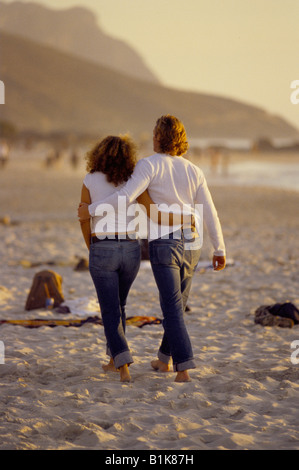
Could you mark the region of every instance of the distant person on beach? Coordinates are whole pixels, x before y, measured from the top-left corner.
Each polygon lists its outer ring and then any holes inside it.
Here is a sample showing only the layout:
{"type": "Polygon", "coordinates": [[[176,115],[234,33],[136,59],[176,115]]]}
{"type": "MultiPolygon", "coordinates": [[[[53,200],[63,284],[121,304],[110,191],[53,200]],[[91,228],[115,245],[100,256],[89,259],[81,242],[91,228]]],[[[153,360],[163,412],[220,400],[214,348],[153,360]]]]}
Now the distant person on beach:
{"type": "Polygon", "coordinates": [[[73,169],[76,170],[78,168],[80,161],[78,153],[75,149],[71,151],[70,158],[70,163],[73,169]]]}
{"type": "MultiPolygon", "coordinates": [[[[204,176],[201,170],[182,156],[187,152],[188,144],[184,126],[175,116],[165,115],[157,120],[153,135],[153,143],[155,154],[138,162],[130,178],[122,189],[89,205],[81,204],[77,212],[81,221],[96,215],[102,204],[109,204],[116,208],[118,204],[119,197],[125,196],[128,205],[148,188],[149,194],[156,205],[165,204],[169,206],[175,203],[182,207],[188,205],[193,207],[197,204],[202,204],[205,224],[214,248],[213,265],[215,270],[219,271],[225,267],[225,247],[221,227],[215,207],[204,176]]],[[[177,372],[175,382],[190,382],[189,369],[196,368],[191,343],[184,321],[184,313],[191,286],[192,278],[199,259],[201,243],[196,235],[190,239],[190,234],[183,227],[172,225],[162,236],[152,231],[149,235],[149,250],[151,265],[160,295],[160,302],[163,315],[164,336],[158,354],[158,359],[151,362],[153,369],[164,372],[169,371],[171,358],[173,363],[173,369],[177,372]]],[[[198,214],[194,213],[197,220],[198,214]]]]}
{"type": "Polygon", "coordinates": [[[5,140],[1,140],[0,143],[0,168],[5,168],[6,164],[7,165],[9,158],[9,147],[6,141],[5,140]]]}
{"type": "Polygon", "coordinates": [[[212,175],[216,175],[217,173],[220,160],[220,150],[214,147],[210,147],[208,151],[208,152],[210,159],[210,170],[212,174],[212,175]]]}
{"type": "Polygon", "coordinates": [[[45,165],[47,168],[51,168],[57,166],[61,162],[62,158],[62,153],[60,150],[52,148],[48,153],[45,160],[45,165]]]}

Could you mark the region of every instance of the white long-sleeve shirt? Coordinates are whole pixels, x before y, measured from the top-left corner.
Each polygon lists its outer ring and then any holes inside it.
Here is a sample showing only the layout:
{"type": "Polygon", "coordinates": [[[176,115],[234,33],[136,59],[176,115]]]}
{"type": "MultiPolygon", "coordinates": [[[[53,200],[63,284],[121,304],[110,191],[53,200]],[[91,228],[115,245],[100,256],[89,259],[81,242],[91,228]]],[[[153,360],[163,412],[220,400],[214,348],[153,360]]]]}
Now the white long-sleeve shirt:
{"type": "MultiPolygon", "coordinates": [[[[225,246],[220,221],[203,173],[201,169],[186,159],[182,157],[156,153],[152,156],[141,159],[136,165],[133,173],[129,180],[120,190],[115,192],[103,200],[92,203],[89,207],[89,213],[93,217],[101,213],[100,204],[110,204],[116,209],[118,205],[119,197],[126,197],[126,204],[131,204],[141,194],[147,189],[152,199],[156,205],[165,204],[170,206],[177,203],[182,209],[189,206],[193,208],[197,205],[202,205],[204,222],[214,249],[214,254],[220,256],[225,256],[225,246]]],[[[177,229],[177,227],[168,227],[168,234],[177,229]]],[[[159,230],[153,237],[151,229],[151,235],[150,239],[158,238],[159,230]]],[[[198,214],[195,212],[195,219],[198,214]]]]}

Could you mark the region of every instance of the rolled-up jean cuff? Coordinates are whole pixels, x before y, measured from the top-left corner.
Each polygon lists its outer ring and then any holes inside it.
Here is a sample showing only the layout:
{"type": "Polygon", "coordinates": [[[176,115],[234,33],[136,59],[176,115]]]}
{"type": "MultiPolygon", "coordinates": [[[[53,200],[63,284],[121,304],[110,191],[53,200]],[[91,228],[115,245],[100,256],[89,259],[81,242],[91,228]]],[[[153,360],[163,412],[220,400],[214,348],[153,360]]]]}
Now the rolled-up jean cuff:
{"type": "Polygon", "coordinates": [[[158,353],[158,359],[160,359],[163,363],[168,364],[171,362],[171,356],[169,355],[167,355],[163,353],[159,350],[158,353]]]}
{"type": "Polygon", "coordinates": [[[173,368],[174,372],[184,371],[185,370],[192,369],[196,368],[196,365],[194,360],[192,359],[189,360],[182,363],[174,364],[173,363],[173,368]]]}
{"type": "Polygon", "coordinates": [[[130,364],[134,362],[131,353],[128,351],[123,351],[123,352],[117,355],[113,358],[114,364],[117,369],[126,364],[130,364]]]}

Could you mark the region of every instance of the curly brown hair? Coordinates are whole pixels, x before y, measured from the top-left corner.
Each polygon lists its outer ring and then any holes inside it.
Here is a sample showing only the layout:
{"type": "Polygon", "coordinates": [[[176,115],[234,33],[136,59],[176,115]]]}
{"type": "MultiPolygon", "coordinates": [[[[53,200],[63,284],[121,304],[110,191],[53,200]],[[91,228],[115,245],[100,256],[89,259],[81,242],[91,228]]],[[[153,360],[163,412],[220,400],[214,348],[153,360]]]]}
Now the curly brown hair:
{"type": "Polygon", "coordinates": [[[99,142],[86,154],[87,166],[86,168],[88,172],[93,173],[98,171],[103,173],[107,176],[107,181],[112,183],[116,186],[127,181],[132,174],[137,161],[136,154],[136,146],[132,140],[127,134],[123,136],[108,136],[99,142]]]}
{"type": "Polygon", "coordinates": [[[189,147],[187,140],[186,132],[183,123],[179,119],[174,116],[168,114],[160,117],[157,121],[155,126],[154,133],[159,143],[160,151],[167,154],[174,156],[180,156],[186,153],[189,147]]]}

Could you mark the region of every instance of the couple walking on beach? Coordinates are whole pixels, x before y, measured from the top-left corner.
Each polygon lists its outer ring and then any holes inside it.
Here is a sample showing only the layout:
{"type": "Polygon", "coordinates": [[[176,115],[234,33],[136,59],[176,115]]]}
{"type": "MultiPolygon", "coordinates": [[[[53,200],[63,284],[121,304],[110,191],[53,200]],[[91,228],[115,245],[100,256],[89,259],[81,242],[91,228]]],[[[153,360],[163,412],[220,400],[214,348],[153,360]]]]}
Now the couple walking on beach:
{"type": "Polygon", "coordinates": [[[107,344],[107,352],[111,362],[103,366],[103,370],[119,370],[121,382],[130,381],[129,366],[133,360],[125,335],[126,323],[125,305],[129,292],[139,270],[141,253],[137,225],[141,231],[145,229],[142,222],[146,221],[146,237],[149,241],[149,254],[152,269],[159,293],[163,320],[164,335],[156,359],[151,362],[153,369],[163,372],[169,371],[171,359],[176,373],[175,382],[190,382],[189,369],[196,368],[190,338],[183,319],[193,275],[199,259],[202,240],[201,213],[214,249],[213,266],[216,271],[225,268],[225,247],[220,222],[203,173],[198,167],[182,156],[188,151],[187,136],[182,122],[174,116],[164,115],[157,120],[153,134],[153,154],[136,162],[136,147],[128,136],[119,137],[109,136],[98,143],[87,155],[87,174],[84,180],[78,214],[84,239],[89,250],[89,267],[99,301],[107,344]]]}

